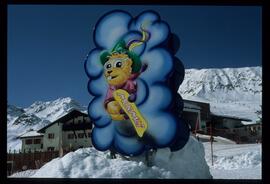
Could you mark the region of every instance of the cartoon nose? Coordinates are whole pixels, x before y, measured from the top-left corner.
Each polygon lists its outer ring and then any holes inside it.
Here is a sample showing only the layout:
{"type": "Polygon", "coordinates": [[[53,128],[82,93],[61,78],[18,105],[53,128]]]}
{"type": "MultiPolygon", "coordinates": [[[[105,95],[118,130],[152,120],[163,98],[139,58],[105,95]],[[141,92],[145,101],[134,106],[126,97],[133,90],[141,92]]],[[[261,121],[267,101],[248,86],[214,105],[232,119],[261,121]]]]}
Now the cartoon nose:
{"type": "Polygon", "coordinates": [[[112,73],[111,69],[110,71],[107,71],[108,74],[112,73]]]}

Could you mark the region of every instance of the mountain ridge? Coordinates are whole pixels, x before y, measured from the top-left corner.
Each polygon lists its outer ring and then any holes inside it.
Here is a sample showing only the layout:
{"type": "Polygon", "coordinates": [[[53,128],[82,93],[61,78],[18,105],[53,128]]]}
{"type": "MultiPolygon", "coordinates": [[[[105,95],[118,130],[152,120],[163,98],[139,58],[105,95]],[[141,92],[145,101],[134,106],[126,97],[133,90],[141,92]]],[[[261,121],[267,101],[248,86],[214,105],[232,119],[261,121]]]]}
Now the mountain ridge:
{"type": "Polygon", "coordinates": [[[193,100],[210,103],[211,112],[222,115],[229,115],[241,117],[251,119],[254,123],[258,119],[255,111],[260,110],[260,106],[262,102],[262,68],[259,66],[255,67],[230,68],[206,69],[185,69],[185,78],[178,91],[184,99],[193,100]]]}

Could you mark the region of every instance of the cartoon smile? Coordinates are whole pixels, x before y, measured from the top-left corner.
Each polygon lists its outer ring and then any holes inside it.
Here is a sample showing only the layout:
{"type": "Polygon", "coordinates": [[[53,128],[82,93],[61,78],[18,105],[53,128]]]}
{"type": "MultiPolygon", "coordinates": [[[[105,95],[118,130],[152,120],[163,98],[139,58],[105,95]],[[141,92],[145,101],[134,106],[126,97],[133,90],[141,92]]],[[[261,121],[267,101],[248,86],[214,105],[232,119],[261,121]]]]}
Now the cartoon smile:
{"type": "Polygon", "coordinates": [[[108,75],[107,80],[111,80],[119,76],[117,75],[113,76],[109,76],[108,75]]]}

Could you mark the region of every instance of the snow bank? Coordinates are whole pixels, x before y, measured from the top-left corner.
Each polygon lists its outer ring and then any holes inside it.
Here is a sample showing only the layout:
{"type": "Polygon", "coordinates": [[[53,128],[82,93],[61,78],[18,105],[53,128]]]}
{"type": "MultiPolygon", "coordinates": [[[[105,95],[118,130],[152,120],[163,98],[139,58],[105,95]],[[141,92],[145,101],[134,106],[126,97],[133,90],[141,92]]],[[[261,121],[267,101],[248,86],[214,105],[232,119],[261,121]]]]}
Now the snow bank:
{"type": "Polygon", "coordinates": [[[248,152],[242,153],[234,155],[226,156],[214,156],[214,165],[213,167],[217,169],[224,169],[229,170],[247,168],[252,168],[258,166],[260,166],[261,162],[261,155],[259,151],[250,151],[248,152]]]}
{"type": "MultiPolygon", "coordinates": [[[[85,177],[90,177],[135,178],[182,178],[202,178],[208,175],[208,167],[204,164],[201,158],[202,154],[197,154],[198,148],[202,144],[197,144],[196,140],[190,139],[186,146],[181,151],[171,154],[168,149],[159,150],[156,156],[155,162],[155,166],[151,167],[146,167],[143,161],[143,157],[138,157],[134,158],[130,161],[125,160],[118,156],[118,159],[108,159],[108,153],[102,153],[90,148],[78,150],[77,152],[72,153],[73,157],[77,157],[75,161],[71,161],[72,157],[70,156],[61,161],[64,162],[69,161],[63,165],[57,165],[61,163],[58,158],[58,163],[49,163],[39,170],[29,170],[17,173],[16,173],[10,177],[30,177],[38,171],[38,173],[33,177],[79,177],[79,175],[85,175],[85,177]],[[194,148],[194,144],[196,144],[197,149],[191,153],[192,148],[194,148]],[[194,157],[194,160],[190,160],[190,157],[194,157]],[[88,163],[91,159],[92,159],[92,163],[88,163]],[[81,154],[81,158],[77,156],[81,154]],[[97,159],[94,158],[96,154],[97,159]],[[75,174],[79,172],[82,174],[75,174]]],[[[211,163],[210,144],[208,142],[203,143],[205,150],[205,158],[210,168],[211,174],[214,179],[261,179],[261,144],[232,144],[220,142],[214,142],[213,148],[214,150],[214,164],[212,167],[211,163]]]]}
{"type": "Polygon", "coordinates": [[[198,178],[210,178],[212,177],[204,157],[204,146],[192,137],[191,136],[188,142],[182,150],[172,153],[167,148],[158,150],[152,167],[147,167],[144,161],[144,157],[131,158],[131,160],[126,160],[118,155],[116,159],[109,159],[109,152],[100,152],[92,148],[84,148],[68,154],[61,158],[57,158],[48,163],[41,168],[33,175],[30,177],[36,177],[45,178],[49,177],[62,178],[198,178]]]}
{"type": "Polygon", "coordinates": [[[219,179],[261,179],[261,144],[230,144],[216,143],[216,141],[213,145],[213,167],[212,165],[210,147],[210,143],[204,143],[206,154],[206,158],[205,156],[207,162],[210,167],[210,171],[214,178],[219,179]]]}
{"type": "Polygon", "coordinates": [[[109,159],[109,154],[100,152],[92,148],[84,148],[68,154],[62,158],[57,158],[53,160],[44,166],[35,173],[32,177],[40,177],[44,178],[48,177],[63,178],[167,178],[171,176],[170,172],[163,170],[165,169],[159,168],[154,166],[149,168],[142,162],[130,161],[124,160],[119,157],[115,159],[109,159]]]}
{"type": "Polygon", "coordinates": [[[261,166],[256,166],[258,167],[250,168],[232,170],[228,170],[212,169],[211,167],[211,174],[213,175],[214,179],[262,179],[261,166]]]}
{"type": "Polygon", "coordinates": [[[18,172],[13,174],[13,175],[7,177],[12,177],[10,178],[14,177],[14,178],[18,177],[22,178],[20,177],[25,178],[26,178],[31,176],[35,174],[37,170],[25,170],[27,171],[18,172]]]}
{"type": "Polygon", "coordinates": [[[212,178],[211,173],[210,175],[209,167],[206,162],[205,157],[204,147],[202,143],[198,142],[195,138],[191,136],[188,142],[183,149],[180,150],[176,152],[171,153],[168,149],[161,149],[161,150],[157,152],[155,161],[157,166],[166,168],[166,170],[170,170],[174,177],[172,178],[197,179],[208,179],[212,178]]]}

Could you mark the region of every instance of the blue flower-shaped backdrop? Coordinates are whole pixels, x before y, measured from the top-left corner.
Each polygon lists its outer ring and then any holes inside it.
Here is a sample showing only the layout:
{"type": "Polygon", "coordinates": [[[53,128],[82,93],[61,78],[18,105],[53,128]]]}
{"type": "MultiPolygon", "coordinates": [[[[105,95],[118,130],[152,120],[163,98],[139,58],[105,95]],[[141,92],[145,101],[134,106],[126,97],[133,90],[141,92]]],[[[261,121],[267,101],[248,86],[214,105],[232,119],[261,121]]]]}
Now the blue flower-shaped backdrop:
{"type": "Polygon", "coordinates": [[[96,48],[90,51],[85,62],[85,70],[89,78],[88,91],[93,97],[88,107],[88,112],[89,116],[94,122],[94,127],[92,131],[92,142],[95,148],[102,151],[110,149],[114,149],[118,152],[125,155],[138,155],[142,153],[147,149],[156,148],[170,147],[172,151],[180,149],[184,146],[188,139],[189,135],[189,131],[187,126],[178,114],[182,111],[183,105],[181,96],[177,94],[177,90],[184,77],[184,68],[180,60],[174,56],[178,48],[179,44],[175,39],[175,35],[171,33],[169,26],[166,22],[162,21],[157,13],[153,11],[144,11],[134,19],[128,12],[116,10],[103,15],[96,24],[94,32],[94,41],[96,48]],[[150,36],[148,40],[132,50],[140,59],[142,63],[147,65],[147,69],[136,78],[136,83],[137,87],[135,103],[141,113],[148,123],[148,127],[143,137],[141,138],[137,136],[128,125],[121,121],[113,120],[104,107],[104,102],[109,86],[103,74],[104,68],[100,61],[100,54],[106,50],[111,50],[119,40],[124,40],[126,44],[130,40],[136,38],[138,39],[142,37],[141,26],[148,21],[147,30],[150,36]]]}

